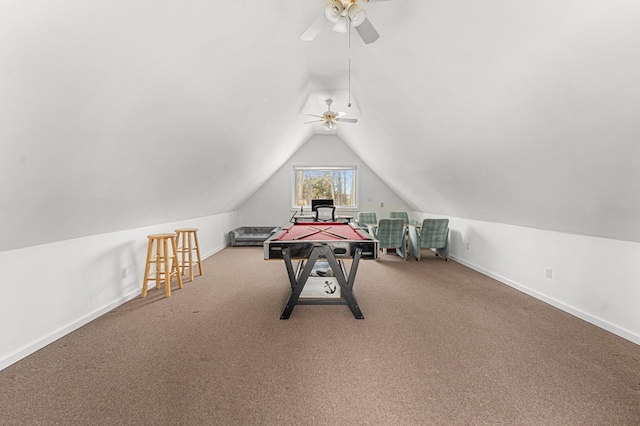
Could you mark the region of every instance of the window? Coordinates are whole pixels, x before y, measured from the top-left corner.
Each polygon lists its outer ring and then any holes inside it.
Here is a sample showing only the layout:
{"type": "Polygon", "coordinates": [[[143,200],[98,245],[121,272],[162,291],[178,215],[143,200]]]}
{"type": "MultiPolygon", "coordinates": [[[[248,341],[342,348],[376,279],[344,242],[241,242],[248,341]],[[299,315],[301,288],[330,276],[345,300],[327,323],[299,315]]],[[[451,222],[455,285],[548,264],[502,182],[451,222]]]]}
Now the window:
{"type": "Polygon", "coordinates": [[[294,167],[294,189],[293,208],[307,207],[311,206],[311,199],[333,199],[335,207],[345,207],[356,208],[356,167],[320,167],[316,168],[306,167],[294,167]]]}

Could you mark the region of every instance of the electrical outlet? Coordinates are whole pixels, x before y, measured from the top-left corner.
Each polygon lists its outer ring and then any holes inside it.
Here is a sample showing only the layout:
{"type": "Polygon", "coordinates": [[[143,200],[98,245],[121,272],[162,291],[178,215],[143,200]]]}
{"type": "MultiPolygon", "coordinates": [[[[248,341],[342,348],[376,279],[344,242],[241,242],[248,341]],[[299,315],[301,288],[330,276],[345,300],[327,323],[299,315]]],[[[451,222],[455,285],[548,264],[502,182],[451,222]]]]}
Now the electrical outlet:
{"type": "Polygon", "coordinates": [[[123,268],[121,271],[121,279],[125,279],[128,275],[128,268],[123,268]]]}
{"type": "Polygon", "coordinates": [[[383,208],[384,206],[384,202],[380,202],[380,207],[383,208]]]}
{"type": "Polygon", "coordinates": [[[545,270],[545,278],[550,279],[552,279],[552,268],[546,267],[545,270]]]}
{"type": "Polygon", "coordinates": [[[469,250],[470,248],[470,244],[468,241],[466,244],[466,250],[469,250]]]}

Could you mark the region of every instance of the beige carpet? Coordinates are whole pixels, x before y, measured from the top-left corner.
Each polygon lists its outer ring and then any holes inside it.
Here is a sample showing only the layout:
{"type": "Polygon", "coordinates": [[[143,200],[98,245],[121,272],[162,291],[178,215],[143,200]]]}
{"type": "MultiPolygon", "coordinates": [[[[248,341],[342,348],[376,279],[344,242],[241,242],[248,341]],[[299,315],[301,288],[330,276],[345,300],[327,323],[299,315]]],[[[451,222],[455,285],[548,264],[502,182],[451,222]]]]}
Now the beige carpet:
{"type": "Polygon", "coordinates": [[[283,261],[264,261],[261,247],[228,248],[204,261],[205,274],[165,299],[163,290],[151,290],[147,299],[136,299],[0,372],[0,425],[485,425],[640,425],[640,347],[453,262],[446,262],[426,250],[420,263],[388,254],[379,261],[361,261],[354,290],[365,319],[356,321],[347,306],[297,306],[288,321],[278,319],[290,292],[283,261]]]}

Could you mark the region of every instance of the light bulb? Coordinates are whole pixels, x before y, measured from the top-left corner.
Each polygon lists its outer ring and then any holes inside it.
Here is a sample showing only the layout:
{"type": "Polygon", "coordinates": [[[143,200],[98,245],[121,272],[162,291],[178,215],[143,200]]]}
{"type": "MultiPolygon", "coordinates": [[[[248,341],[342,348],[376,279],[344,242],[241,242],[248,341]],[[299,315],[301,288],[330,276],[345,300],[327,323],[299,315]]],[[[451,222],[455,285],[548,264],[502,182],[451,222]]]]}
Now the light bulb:
{"type": "Polygon", "coordinates": [[[347,31],[348,25],[347,18],[345,17],[340,17],[339,19],[334,25],[332,29],[333,31],[341,33],[346,33],[347,31]]]}
{"type": "Polygon", "coordinates": [[[331,121],[325,121],[324,125],[323,123],[323,128],[328,131],[332,130],[336,127],[334,123],[331,121]]]}
{"type": "Polygon", "coordinates": [[[328,5],[325,9],[325,14],[328,20],[334,23],[340,19],[342,12],[344,8],[340,1],[335,1],[328,5]]]}
{"type": "Polygon", "coordinates": [[[356,3],[352,3],[349,7],[347,12],[354,26],[358,26],[363,23],[366,18],[366,11],[358,6],[356,3]]]}

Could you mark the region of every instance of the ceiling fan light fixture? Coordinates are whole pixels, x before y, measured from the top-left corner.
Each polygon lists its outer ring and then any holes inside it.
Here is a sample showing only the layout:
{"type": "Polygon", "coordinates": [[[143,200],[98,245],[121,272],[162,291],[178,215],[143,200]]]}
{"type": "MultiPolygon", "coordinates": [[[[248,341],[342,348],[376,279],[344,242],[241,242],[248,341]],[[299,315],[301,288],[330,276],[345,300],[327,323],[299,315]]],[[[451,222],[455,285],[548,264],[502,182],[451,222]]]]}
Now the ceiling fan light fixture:
{"type": "Polygon", "coordinates": [[[347,13],[353,24],[356,27],[363,23],[366,18],[366,11],[358,6],[357,4],[353,3],[348,6],[347,13]]]}
{"type": "Polygon", "coordinates": [[[327,18],[330,22],[334,23],[338,22],[340,18],[344,8],[343,4],[339,1],[334,1],[329,5],[325,9],[325,14],[327,18]]]}
{"type": "Polygon", "coordinates": [[[325,130],[329,131],[334,129],[337,126],[331,121],[325,121],[322,126],[325,130]]]}
{"type": "Polygon", "coordinates": [[[346,118],[345,113],[340,111],[336,112],[331,110],[331,106],[334,100],[331,99],[326,99],[327,109],[322,115],[307,114],[307,115],[320,118],[320,120],[314,120],[303,124],[308,124],[322,121],[322,127],[327,131],[335,130],[338,126],[338,120],[347,123],[357,123],[359,120],[352,118],[346,118]]]}
{"type": "Polygon", "coordinates": [[[341,33],[346,33],[348,28],[348,22],[346,17],[340,17],[338,21],[336,22],[335,23],[332,29],[333,31],[341,33]]]}

